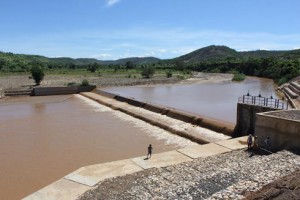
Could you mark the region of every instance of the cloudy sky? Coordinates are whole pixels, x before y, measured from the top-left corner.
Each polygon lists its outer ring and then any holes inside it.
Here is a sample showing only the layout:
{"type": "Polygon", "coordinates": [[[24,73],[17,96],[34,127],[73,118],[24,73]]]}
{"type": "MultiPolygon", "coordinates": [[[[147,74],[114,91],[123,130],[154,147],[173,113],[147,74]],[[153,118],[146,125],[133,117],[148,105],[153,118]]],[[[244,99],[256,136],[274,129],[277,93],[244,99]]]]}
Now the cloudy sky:
{"type": "Polygon", "coordinates": [[[152,56],[162,58],[172,58],[209,45],[225,45],[240,51],[261,49],[278,50],[284,50],[300,48],[300,0],[294,0],[154,0],[14,0],[0,0],[0,51],[7,52],[42,55],[50,57],[95,58],[103,60],[108,60],[136,56],[134,57],[152,56]]]}

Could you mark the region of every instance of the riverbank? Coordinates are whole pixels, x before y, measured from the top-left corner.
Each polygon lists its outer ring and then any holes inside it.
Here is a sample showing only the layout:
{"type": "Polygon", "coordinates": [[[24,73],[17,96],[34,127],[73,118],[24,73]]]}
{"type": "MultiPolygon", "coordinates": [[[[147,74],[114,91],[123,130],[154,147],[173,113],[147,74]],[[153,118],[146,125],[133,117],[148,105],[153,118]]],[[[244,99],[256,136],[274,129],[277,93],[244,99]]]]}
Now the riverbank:
{"type": "MultiPolygon", "coordinates": [[[[97,74],[88,76],[82,75],[46,75],[44,79],[41,83],[40,87],[65,86],[71,83],[81,84],[81,82],[85,79],[89,81],[89,83],[95,85],[99,87],[116,86],[148,85],[164,84],[185,83],[201,82],[205,83],[209,82],[214,83],[227,81],[231,81],[233,75],[229,74],[209,73],[193,73],[189,79],[183,80],[179,77],[176,76],[168,78],[162,75],[157,75],[149,79],[141,78],[127,78],[123,75],[114,74],[98,76],[97,74]]],[[[9,76],[1,76],[0,81],[0,89],[2,88],[3,90],[7,89],[18,88],[29,88],[34,86],[34,81],[28,78],[28,75],[11,75],[9,76]]]]}
{"type": "Polygon", "coordinates": [[[154,168],[121,177],[117,177],[100,182],[96,189],[86,192],[79,200],[104,199],[191,199],[242,199],[252,192],[256,191],[274,180],[300,169],[300,156],[287,151],[283,151],[269,155],[258,155],[250,156],[249,152],[243,149],[209,157],[196,159],[190,162],[170,166],[161,168],[154,168]]]}

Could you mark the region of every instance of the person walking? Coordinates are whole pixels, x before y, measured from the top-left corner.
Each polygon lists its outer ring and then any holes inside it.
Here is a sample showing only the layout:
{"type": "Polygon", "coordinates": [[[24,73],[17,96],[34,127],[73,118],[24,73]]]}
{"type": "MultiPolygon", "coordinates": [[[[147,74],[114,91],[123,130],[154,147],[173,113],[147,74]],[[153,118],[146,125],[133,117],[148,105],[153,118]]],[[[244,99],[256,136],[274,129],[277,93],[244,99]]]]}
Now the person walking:
{"type": "Polygon", "coordinates": [[[264,141],[265,145],[265,149],[269,151],[270,151],[271,141],[270,142],[270,137],[268,136],[264,141]]]}
{"type": "Polygon", "coordinates": [[[250,133],[247,140],[248,146],[248,151],[252,146],[252,144],[253,138],[251,134],[250,133]]]}
{"type": "Polygon", "coordinates": [[[148,146],[148,150],[147,159],[151,158],[152,153],[153,149],[152,145],[151,144],[148,146]]]}

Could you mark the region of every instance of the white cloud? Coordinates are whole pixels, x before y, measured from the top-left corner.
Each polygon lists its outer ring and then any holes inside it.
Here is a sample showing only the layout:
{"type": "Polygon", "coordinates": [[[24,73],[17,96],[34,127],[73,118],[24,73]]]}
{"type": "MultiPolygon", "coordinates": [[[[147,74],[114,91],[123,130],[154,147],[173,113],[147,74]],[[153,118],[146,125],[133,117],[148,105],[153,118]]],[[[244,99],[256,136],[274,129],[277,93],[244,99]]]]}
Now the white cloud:
{"type": "Polygon", "coordinates": [[[120,0],[106,0],[106,5],[110,7],[111,6],[115,5],[115,4],[120,2],[120,0]]]}
{"type": "Polygon", "coordinates": [[[100,53],[100,54],[89,56],[92,58],[101,59],[99,60],[105,59],[103,60],[110,59],[112,58],[112,55],[107,53],[100,53]]]}

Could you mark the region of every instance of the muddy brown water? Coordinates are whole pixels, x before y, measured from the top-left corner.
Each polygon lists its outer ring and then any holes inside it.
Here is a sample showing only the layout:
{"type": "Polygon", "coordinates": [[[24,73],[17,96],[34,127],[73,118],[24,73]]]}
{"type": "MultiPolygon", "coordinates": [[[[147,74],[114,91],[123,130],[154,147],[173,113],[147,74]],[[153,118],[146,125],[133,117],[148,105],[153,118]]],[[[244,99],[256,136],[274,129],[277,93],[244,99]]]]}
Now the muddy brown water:
{"type": "Polygon", "coordinates": [[[71,172],[83,166],[146,155],[147,147],[151,142],[154,148],[154,153],[162,152],[177,149],[184,146],[195,145],[195,144],[182,138],[173,135],[140,121],[76,95],[68,95],[66,96],[28,97],[9,98],[5,101],[1,100],[0,107],[0,199],[20,199],[61,178],[71,172]]]}
{"type": "Polygon", "coordinates": [[[120,94],[121,96],[132,97],[136,99],[178,109],[192,113],[234,124],[236,123],[236,107],[239,97],[246,95],[249,90],[250,95],[257,96],[260,94],[265,97],[270,97],[271,95],[276,98],[279,98],[276,93],[276,87],[277,87],[271,79],[252,77],[247,77],[243,82],[233,82],[229,81],[216,83],[206,83],[196,82],[192,84],[181,84],[165,85],[143,86],[121,87],[111,87],[103,88],[103,90],[116,94],[120,94]]]}

